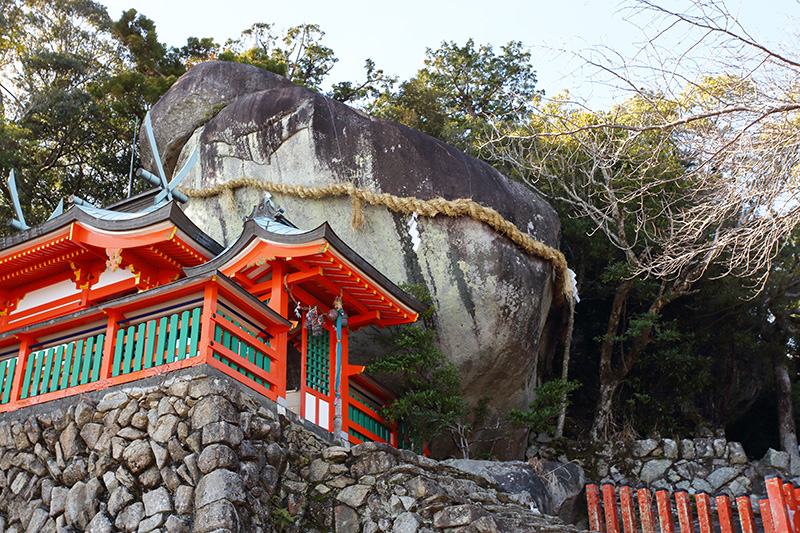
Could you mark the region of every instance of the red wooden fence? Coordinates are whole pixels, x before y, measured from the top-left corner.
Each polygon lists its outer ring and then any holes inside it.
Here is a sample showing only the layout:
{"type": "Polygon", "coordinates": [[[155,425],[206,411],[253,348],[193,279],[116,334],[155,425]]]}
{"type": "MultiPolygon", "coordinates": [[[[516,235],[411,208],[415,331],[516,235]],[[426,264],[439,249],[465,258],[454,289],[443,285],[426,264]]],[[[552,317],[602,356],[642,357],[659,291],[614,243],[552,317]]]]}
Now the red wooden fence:
{"type": "MultiPolygon", "coordinates": [[[[586,489],[590,531],[604,533],[676,533],[673,517],[677,517],[680,533],[695,533],[695,523],[690,495],[685,491],[677,491],[674,495],[674,500],[667,489],[655,490],[655,507],[658,518],[658,526],[654,512],[652,492],[647,488],[638,488],[634,493],[630,486],[621,486],[618,491],[613,484],[607,483],[599,487],[594,483],[588,483],[586,489]]],[[[713,499],[703,491],[694,495],[699,533],[714,533],[714,509],[720,533],[800,533],[800,503],[800,489],[789,483],[784,483],[776,476],[770,476],[765,479],[768,497],[759,501],[761,529],[751,506],[750,495],[737,495],[733,503],[727,494],[716,495],[713,499]]]]}

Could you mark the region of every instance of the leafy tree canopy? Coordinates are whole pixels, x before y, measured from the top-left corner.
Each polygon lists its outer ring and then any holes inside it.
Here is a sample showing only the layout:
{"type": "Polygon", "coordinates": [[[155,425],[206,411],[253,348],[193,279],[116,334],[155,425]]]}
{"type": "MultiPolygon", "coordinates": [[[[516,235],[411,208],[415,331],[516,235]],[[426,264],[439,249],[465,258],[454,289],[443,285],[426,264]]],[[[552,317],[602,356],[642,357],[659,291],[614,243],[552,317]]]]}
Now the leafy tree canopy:
{"type": "Polygon", "coordinates": [[[403,123],[468,151],[477,152],[476,141],[487,117],[505,121],[525,111],[541,94],[535,90],[536,76],[530,61],[530,53],[525,51],[521,43],[513,41],[501,47],[499,54],[489,45],[476,46],[471,38],[462,47],[454,42],[443,42],[439,49],[427,49],[424,67],[411,79],[401,83],[397,91],[385,91],[369,109],[374,114],[403,123]]]}

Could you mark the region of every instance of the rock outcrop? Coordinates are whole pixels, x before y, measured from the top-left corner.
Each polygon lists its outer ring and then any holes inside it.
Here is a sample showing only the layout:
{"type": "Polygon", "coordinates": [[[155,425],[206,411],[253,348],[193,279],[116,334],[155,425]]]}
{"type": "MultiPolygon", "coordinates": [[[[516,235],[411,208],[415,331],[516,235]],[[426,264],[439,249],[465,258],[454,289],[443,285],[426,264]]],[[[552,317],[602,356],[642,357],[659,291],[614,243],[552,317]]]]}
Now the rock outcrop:
{"type": "Polygon", "coordinates": [[[513,533],[535,531],[569,533],[577,530],[535,510],[529,495],[504,493],[495,482],[384,444],[366,443],[350,448],[333,445],[301,424],[276,413],[277,405],[253,394],[208,367],[143,382],[3,414],[0,423],[0,530],[9,533],[59,531],[205,533],[214,531],[243,532],[335,532],[351,533],[448,531],[513,533]]]}
{"type": "Polygon", "coordinates": [[[581,505],[586,500],[581,498],[586,480],[583,470],[573,463],[504,461],[506,462],[462,459],[452,459],[443,462],[460,470],[486,477],[496,483],[501,490],[514,494],[525,494],[530,496],[538,508],[547,514],[557,516],[569,522],[573,522],[585,512],[581,505]]]}
{"type": "MultiPolygon", "coordinates": [[[[468,198],[496,210],[524,232],[550,246],[558,246],[560,225],[554,210],[534,190],[506,178],[490,166],[450,146],[400,124],[374,118],[306,89],[293,85],[280,77],[250,66],[213,61],[195,66],[182,77],[151,110],[155,136],[169,175],[198,146],[200,159],[182,185],[201,190],[245,177],[276,183],[309,187],[348,182],[361,189],[424,200],[468,198]]],[[[352,210],[350,198],[301,199],[285,194],[273,198],[286,208],[285,216],[299,227],[310,229],[325,221],[358,252],[395,282],[423,283],[431,293],[438,312],[435,324],[443,351],[460,366],[468,399],[491,396],[496,409],[525,407],[536,384],[537,363],[552,346],[545,325],[551,310],[553,271],[549,263],[525,254],[505,236],[472,218],[420,217],[416,220],[419,243],[409,228],[411,217],[382,207],[364,206],[365,223],[357,230],[350,229],[352,210]]],[[[264,193],[244,186],[231,193],[188,203],[186,213],[205,231],[225,245],[238,236],[244,219],[263,199],[264,193]]],[[[356,337],[350,348],[358,364],[374,354],[356,337]]],[[[141,142],[144,167],[153,169],[152,156],[146,141],[141,142]]]]}

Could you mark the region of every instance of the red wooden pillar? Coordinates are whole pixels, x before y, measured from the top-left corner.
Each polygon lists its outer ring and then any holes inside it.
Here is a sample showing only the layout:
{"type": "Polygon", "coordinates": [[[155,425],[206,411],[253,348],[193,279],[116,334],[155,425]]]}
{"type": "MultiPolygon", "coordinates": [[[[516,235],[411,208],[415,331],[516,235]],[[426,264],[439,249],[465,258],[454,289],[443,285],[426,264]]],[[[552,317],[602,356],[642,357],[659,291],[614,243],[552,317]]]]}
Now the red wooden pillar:
{"type": "Polygon", "coordinates": [[[745,494],[741,494],[736,497],[736,503],[739,515],[742,533],[756,533],[755,519],[751,504],[750,497],[745,494]]]}
{"type": "Polygon", "coordinates": [[[9,403],[12,403],[21,399],[20,398],[24,380],[25,373],[27,365],[28,356],[31,352],[30,346],[34,344],[36,341],[27,335],[22,335],[20,338],[20,345],[18,359],[12,384],[12,388],[9,403]]]}
{"type": "Polygon", "coordinates": [[[783,485],[780,479],[776,476],[770,476],[766,478],[767,493],[769,498],[771,514],[775,533],[792,533],[783,493],[783,485]]]}
{"type": "Polygon", "coordinates": [[[637,497],[639,505],[642,529],[643,533],[656,533],[655,520],[652,507],[651,495],[649,489],[641,486],[637,491],[637,497]]]}
{"type": "MultiPolygon", "coordinates": [[[[340,390],[342,417],[342,432],[348,435],[349,423],[349,387],[352,368],[349,364],[349,355],[348,348],[349,332],[346,326],[342,326],[342,360],[341,371],[340,390]]],[[[390,443],[397,448],[398,444],[394,432],[391,432],[389,437],[390,443]]]]}
{"type": "Polygon", "coordinates": [[[720,494],[715,497],[717,508],[721,532],[724,533],[734,533],[734,526],[730,498],[725,494],[720,494]]]}
{"type": "Polygon", "coordinates": [[[619,520],[616,505],[616,493],[614,485],[610,483],[606,483],[602,485],[603,500],[606,522],[607,533],[620,533],[619,524],[619,520]]]}
{"type": "Polygon", "coordinates": [[[625,533],[637,533],[636,527],[634,506],[633,499],[633,492],[630,486],[624,485],[619,488],[621,512],[623,521],[623,525],[625,533]]]}
{"type": "Polygon", "coordinates": [[[204,296],[200,322],[200,337],[198,347],[198,356],[202,363],[208,363],[208,360],[211,355],[211,347],[213,342],[215,326],[213,320],[217,310],[218,286],[216,280],[216,276],[212,276],[212,280],[204,285],[204,296]]]}
{"type": "Polygon", "coordinates": [[[770,507],[770,503],[768,498],[763,498],[759,500],[759,505],[762,521],[764,528],[765,533],[774,533],[774,525],[772,519],[772,515],[770,507]]]}
{"type": "Polygon", "coordinates": [[[301,396],[300,401],[300,413],[301,417],[306,418],[306,404],[307,378],[308,337],[309,332],[306,328],[306,318],[304,313],[300,320],[301,354],[301,375],[299,391],[301,396]]]}
{"type": "Polygon", "coordinates": [[[670,502],[670,495],[669,491],[665,489],[661,489],[656,492],[657,505],[661,530],[662,533],[675,533],[670,502]]]}
{"type": "Polygon", "coordinates": [[[700,533],[713,533],[713,520],[711,514],[710,496],[703,492],[698,492],[695,496],[698,516],[698,520],[700,528],[700,533]]]}
{"type": "Polygon", "coordinates": [[[596,483],[590,483],[585,486],[588,510],[590,531],[601,533],[605,533],[605,528],[604,528],[601,508],[600,491],[596,483]]]}
{"type": "MultiPolygon", "coordinates": [[[[335,384],[338,370],[336,363],[336,356],[337,340],[335,322],[333,322],[333,326],[329,328],[325,325],[329,335],[329,384],[327,401],[329,402],[328,417],[328,431],[334,432],[334,422],[336,405],[335,402],[335,384]]],[[[334,436],[339,437],[339,435],[334,436]]]]}
{"type": "MultiPolygon", "coordinates": [[[[275,311],[282,317],[288,319],[289,315],[288,311],[289,297],[284,281],[284,276],[286,272],[286,266],[284,260],[275,260],[271,262],[272,284],[270,298],[268,306],[275,311]]],[[[276,344],[277,359],[275,367],[276,393],[277,397],[286,399],[287,344],[288,340],[288,332],[283,331],[276,334],[275,340],[276,344]]]]}
{"type": "Polygon", "coordinates": [[[690,499],[688,493],[684,490],[678,490],[675,494],[676,509],[681,533],[694,533],[694,529],[690,499]]]}
{"type": "Polygon", "coordinates": [[[108,319],[104,342],[103,352],[100,375],[100,380],[108,380],[112,375],[112,370],[116,337],[119,327],[118,321],[124,317],[117,311],[112,309],[108,311],[108,319]]]}

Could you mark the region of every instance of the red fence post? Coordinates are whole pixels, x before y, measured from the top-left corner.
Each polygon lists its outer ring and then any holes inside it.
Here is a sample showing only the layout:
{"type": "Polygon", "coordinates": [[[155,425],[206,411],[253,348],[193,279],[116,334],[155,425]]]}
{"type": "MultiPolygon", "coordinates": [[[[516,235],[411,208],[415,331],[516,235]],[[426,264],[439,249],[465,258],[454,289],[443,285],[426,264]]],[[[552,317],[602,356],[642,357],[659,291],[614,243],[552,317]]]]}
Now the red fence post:
{"type": "Polygon", "coordinates": [[[708,494],[703,492],[698,492],[695,496],[696,505],[697,505],[698,520],[700,527],[700,533],[713,533],[713,523],[711,513],[710,498],[708,494]]]}
{"type": "Polygon", "coordinates": [[[734,528],[732,511],[730,498],[725,494],[719,494],[715,497],[720,525],[721,533],[734,533],[734,528]]]}
{"type": "Polygon", "coordinates": [[[655,520],[652,508],[651,495],[649,489],[641,486],[637,491],[637,495],[639,506],[642,528],[643,533],[656,533],[655,520]]]}
{"type": "Polygon", "coordinates": [[[776,476],[768,476],[765,480],[767,488],[767,492],[770,502],[770,507],[773,525],[775,533],[792,533],[783,493],[783,485],[780,479],[776,476]]]}
{"type": "Polygon", "coordinates": [[[742,533],[756,533],[755,519],[751,504],[750,497],[745,494],[736,495],[736,503],[738,511],[742,533]]]}
{"type": "Polygon", "coordinates": [[[610,483],[604,483],[602,487],[604,509],[606,521],[606,527],[607,533],[620,533],[619,524],[619,520],[616,505],[616,493],[614,485],[610,483]]]}
{"type": "Polygon", "coordinates": [[[800,529],[798,529],[800,525],[800,520],[798,520],[798,503],[795,494],[795,490],[791,482],[783,484],[784,501],[786,502],[787,506],[790,524],[790,528],[796,533],[800,533],[800,529]]]}
{"type": "Polygon", "coordinates": [[[656,492],[657,505],[661,530],[662,533],[675,533],[670,502],[670,495],[669,491],[665,489],[661,489],[656,492]]]}
{"type": "Polygon", "coordinates": [[[600,533],[605,533],[603,522],[600,499],[600,492],[596,483],[590,483],[585,486],[587,501],[590,531],[600,533]]]}
{"type": "Polygon", "coordinates": [[[633,493],[631,487],[623,484],[619,489],[621,513],[623,521],[623,525],[625,533],[637,533],[636,527],[634,506],[633,499],[633,493]]]}
{"type": "Polygon", "coordinates": [[[761,514],[762,522],[764,526],[765,533],[774,533],[774,527],[772,519],[772,516],[769,499],[767,498],[763,498],[759,500],[759,506],[761,514]]]}
{"type": "Polygon", "coordinates": [[[693,523],[690,499],[688,493],[684,490],[680,490],[675,492],[675,501],[679,524],[681,533],[694,533],[694,527],[693,523]]]}

